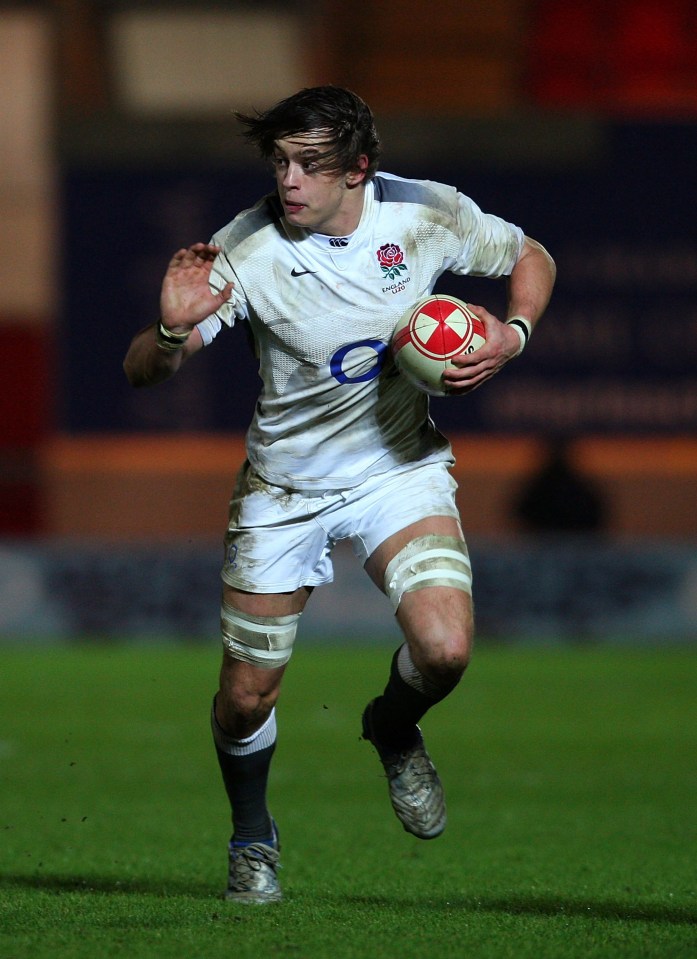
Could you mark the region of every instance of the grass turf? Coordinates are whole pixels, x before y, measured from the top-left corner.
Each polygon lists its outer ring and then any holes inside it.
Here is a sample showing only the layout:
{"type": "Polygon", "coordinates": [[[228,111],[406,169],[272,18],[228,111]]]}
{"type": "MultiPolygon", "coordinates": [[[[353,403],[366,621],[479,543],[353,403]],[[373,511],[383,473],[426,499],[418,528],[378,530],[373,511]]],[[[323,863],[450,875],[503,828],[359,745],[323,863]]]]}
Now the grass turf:
{"type": "Polygon", "coordinates": [[[281,959],[403,959],[620,957],[695,957],[695,711],[692,650],[480,648],[462,687],[423,722],[428,745],[446,787],[450,820],[445,836],[425,844],[404,833],[390,810],[382,772],[370,746],[358,739],[361,707],[383,686],[390,655],[388,648],[298,649],[284,682],[270,799],[282,836],[284,903],[268,907],[231,906],[222,900],[228,815],[208,730],[208,711],[216,677],[218,648],[93,646],[52,649],[0,649],[2,700],[0,707],[0,955],[5,959],[111,956],[154,959],[277,957],[281,959]]]}

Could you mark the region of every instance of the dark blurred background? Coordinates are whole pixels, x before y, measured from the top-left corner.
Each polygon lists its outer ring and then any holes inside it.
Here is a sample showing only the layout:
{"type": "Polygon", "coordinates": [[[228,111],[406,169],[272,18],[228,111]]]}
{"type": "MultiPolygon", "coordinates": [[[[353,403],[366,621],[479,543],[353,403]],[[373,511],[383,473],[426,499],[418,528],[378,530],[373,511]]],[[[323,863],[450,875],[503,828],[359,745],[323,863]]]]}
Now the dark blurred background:
{"type": "MultiPolygon", "coordinates": [[[[264,107],[303,86],[329,82],[352,87],[372,105],[383,137],[385,170],[449,182],[545,244],[556,258],[560,277],[552,305],[522,359],[470,398],[433,402],[433,417],[454,442],[464,527],[479,563],[480,628],[493,635],[696,639],[697,630],[697,244],[694,179],[697,166],[697,8],[686,0],[506,0],[366,2],[130,2],[118,0],[0,3],[0,62],[4,117],[0,142],[0,371],[0,635],[64,635],[207,631],[215,619],[218,549],[232,476],[243,456],[242,437],[256,396],[256,371],[241,333],[199,356],[180,377],[152,391],[132,391],[120,366],[132,333],[156,317],[160,280],[172,250],[210,235],[272,186],[269,174],[241,141],[231,111],[264,107]],[[196,600],[182,601],[182,583],[194,579],[196,600]]],[[[496,310],[504,301],[497,283],[450,278],[439,288],[496,310]]]]}

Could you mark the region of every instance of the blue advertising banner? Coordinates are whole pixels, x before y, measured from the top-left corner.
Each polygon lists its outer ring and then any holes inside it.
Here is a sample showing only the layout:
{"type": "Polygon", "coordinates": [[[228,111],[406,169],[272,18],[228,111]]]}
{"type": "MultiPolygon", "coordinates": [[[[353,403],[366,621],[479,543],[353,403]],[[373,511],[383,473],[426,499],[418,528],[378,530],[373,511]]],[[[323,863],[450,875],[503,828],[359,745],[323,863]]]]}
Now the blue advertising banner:
{"type": "MultiPolygon", "coordinates": [[[[697,126],[616,124],[607,127],[604,157],[572,169],[496,170],[440,168],[436,158],[425,168],[389,168],[406,176],[425,176],[454,184],[484,208],[518,224],[549,248],[558,264],[558,285],[548,312],[521,359],[511,364],[493,381],[466,398],[433,401],[433,416],[444,431],[557,434],[690,434],[697,429],[697,241],[693,189],[697,126]]],[[[206,170],[67,169],[64,178],[63,298],[61,328],[61,400],[58,423],[66,432],[193,430],[224,431],[245,429],[257,397],[258,377],[243,331],[237,329],[193,361],[181,376],[150,391],[133,391],[126,383],[120,364],[132,334],[156,317],[160,280],[173,250],[208,236],[272,187],[270,178],[256,167],[206,170]]],[[[448,277],[437,288],[500,313],[504,302],[504,283],[448,277]]]]}
{"type": "MultiPolygon", "coordinates": [[[[485,640],[537,642],[604,642],[637,644],[694,644],[697,640],[697,557],[693,545],[673,543],[608,543],[580,536],[522,539],[505,543],[470,540],[477,606],[478,634],[485,640]]],[[[216,643],[218,635],[221,549],[217,542],[100,544],[55,540],[47,542],[17,543],[0,541],[0,642],[56,642],[103,638],[119,641],[152,638],[216,643]]],[[[316,590],[303,615],[299,641],[397,641],[400,634],[387,599],[375,588],[346,543],[339,543],[334,552],[335,583],[316,590]]]]}

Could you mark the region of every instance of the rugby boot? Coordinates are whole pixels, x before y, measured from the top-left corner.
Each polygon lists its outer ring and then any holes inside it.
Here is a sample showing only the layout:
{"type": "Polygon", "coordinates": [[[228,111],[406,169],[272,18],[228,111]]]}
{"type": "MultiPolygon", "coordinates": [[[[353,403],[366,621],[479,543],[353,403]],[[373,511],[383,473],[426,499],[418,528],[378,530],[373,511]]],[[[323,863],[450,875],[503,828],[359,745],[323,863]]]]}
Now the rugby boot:
{"type": "Polygon", "coordinates": [[[445,829],[447,818],[443,788],[435,768],[426,750],[420,729],[415,725],[415,737],[412,745],[398,752],[391,751],[381,746],[375,736],[372,726],[372,712],[374,701],[370,701],[362,716],[363,738],[371,742],[376,750],[387,776],[390,799],[395,813],[406,831],[422,839],[436,838],[445,829]]]}
{"type": "Polygon", "coordinates": [[[273,834],[269,842],[236,843],[233,838],[229,845],[229,869],[228,884],[225,897],[228,901],[240,903],[263,904],[282,901],[282,893],[277,876],[277,871],[280,867],[280,843],[276,826],[273,822],[273,834]]]}

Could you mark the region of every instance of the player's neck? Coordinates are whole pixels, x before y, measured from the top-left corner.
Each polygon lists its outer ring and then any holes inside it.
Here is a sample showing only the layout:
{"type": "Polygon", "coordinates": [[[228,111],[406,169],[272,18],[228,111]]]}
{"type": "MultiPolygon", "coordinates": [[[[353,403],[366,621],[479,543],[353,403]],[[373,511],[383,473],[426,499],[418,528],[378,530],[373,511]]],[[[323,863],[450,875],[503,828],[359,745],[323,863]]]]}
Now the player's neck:
{"type": "Polygon", "coordinates": [[[318,227],[315,232],[321,235],[340,237],[349,236],[355,232],[361,220],[364,208],[366,183],[362,182],[353,187],[347,188],[341,206],[329,222],[318,227]]]}

